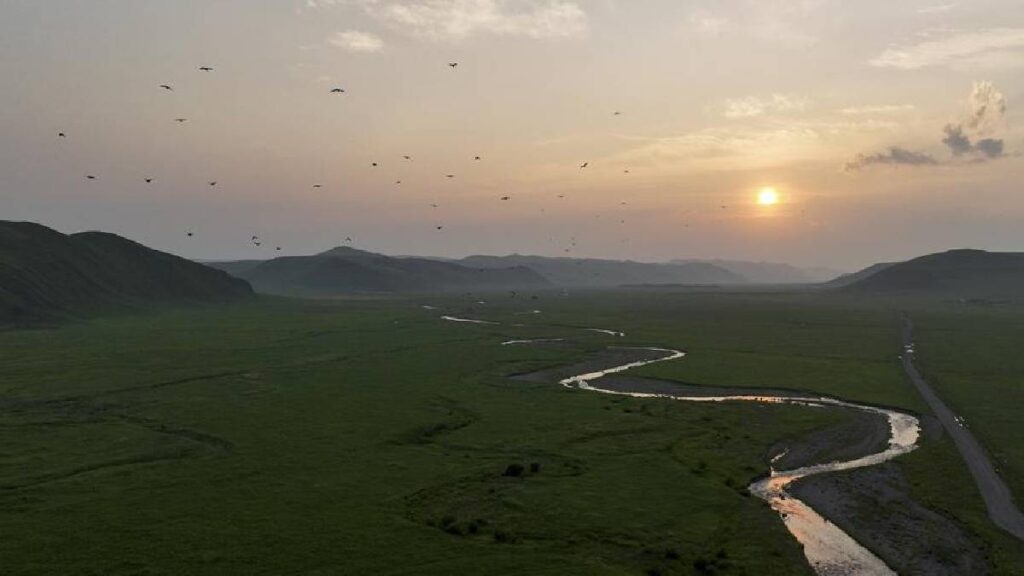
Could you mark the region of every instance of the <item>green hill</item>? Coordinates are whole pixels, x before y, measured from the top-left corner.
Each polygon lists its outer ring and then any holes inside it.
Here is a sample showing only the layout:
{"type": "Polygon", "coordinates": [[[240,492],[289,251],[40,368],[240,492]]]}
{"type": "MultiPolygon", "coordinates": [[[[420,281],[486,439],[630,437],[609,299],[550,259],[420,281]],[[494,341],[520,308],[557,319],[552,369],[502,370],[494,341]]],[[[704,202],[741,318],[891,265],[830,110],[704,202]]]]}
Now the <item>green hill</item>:
{"type": "Polygon", "coordinates": [[[345,247],[339,247],[316,255],[284,257],[262,262],[220,262],[209,264],[248,280],[261,293],[301,296],[328,296],[353,293],[401,293],[467,291],[488,291],[512,289],[542,289],[552,286],[542,276],[527,268],[512,266],[497,268],[469,267],[451,262],[419,258],[387,256],[345,247]]]}
{"type": "Polygon", "coordinates": [[[905,262],[870,268],[873,272],[859,278],[841,289],[853,292],[882,293],[888,292],[929,293],[961,298],[1019,299],[1024,292],[1024,253],[1001,253],[976,250],[960,249],[924,256],[905,262]]]}
{"type": "Polygon", "coordinates": [[[223,302],[251,296],[252,290],[246,283],[225,273],[182,258],[154,250],[113,234],[93,232],[66,235],[38,224],[23,222],[0,221],[0,323],[17,322],[60,315],[87,312],[113,307],[134,306],[156,303],[197,302],[223,302]]]}

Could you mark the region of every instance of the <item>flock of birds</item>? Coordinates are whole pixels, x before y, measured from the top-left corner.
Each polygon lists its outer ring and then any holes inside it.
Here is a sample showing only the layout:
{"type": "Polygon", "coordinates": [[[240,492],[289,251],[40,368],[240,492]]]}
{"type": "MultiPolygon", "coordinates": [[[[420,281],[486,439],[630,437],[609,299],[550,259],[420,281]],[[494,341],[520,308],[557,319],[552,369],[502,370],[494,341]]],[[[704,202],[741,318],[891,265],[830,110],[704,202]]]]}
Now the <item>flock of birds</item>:
{"type": "MultiPolygon", "coordinates": [[[[251,235],[250,242],[252,246],[261,247],[263,242],[259,235],[251,235]]],[[[175,92],[173,85],[164,83],[157,85],[159,89],[169,92],[175,92]]],[[[329,89],[329,94],[345,94],[346,90],[341,87],[333,87],[329,89]]],[[[574,236],[570,241],[568,246],[564,248],[564,252],[569,253],[576,245],[576,240],[574,236]]],[[[205,73],[213,72],[214,68],[210,66],[199,66],[198,71],[205,73]]],[[[189,120],[184,117],[178,117],[172,120],[181,125],[189,120]]],[[[450,62],[446,65],[455,71],[459,66],[459,62],[450,62]]],[[[68,137],[66,131],[61,131],[56,134],[61,140],[68,137]]],[[[148,176],[143,179],[146,184],[151,184],[155,181],[154,177],[148,176]]],[[[586,161],[579,165],[580,170],[588,169],[590,162],[586,161]]],[[[97,180],[97,175],[89,173],[84,176],[88,180],[97,180]]],[[[185,236],[191,238],[196,235],[192,230],[185,230],[185,236]]],[[[511,195],[504,195],[498,198],[502,201],[511,201],[511,195]]],[[[483,158],[478,154],[472,157],[473,162],[480,162],[483,158]]],[[[401,159],[411,162],[414,158],[410,155],[403,155],[401,159]]],[[[311,188],[316,189],[324,188],[322,183],[314,183],[311,188]]],[[[377,168],[381,166],[380,162],[375,161],[370,163],[372,168],[377,168]]],[[[217,180],[207,181],[208,186],[212,187],[217,186],[217,180]]],[[[449,179],[454,179],[457,175],[448,173],[444,176],[449,179]]],[[[345,241],[350,244],[353,240],[351,236],[346,236],[345,241]]],[[[440,231],[444,229],[444,225],[436,225],[436,230],[440,231]]],[[[618,117],[623,113],[614,110],[613,115],[618,117]]],[[[282,246],[275,246],[275,251],[282,251],[282,246]]],[[[564,194],[557,194],[558,199],[566,198],[564,194]]],[[[432,203],[431,208],[438,208],[440,204],[432,203]]],[[[402,185],[401,179],[395,181],[395,185],[402,185]]],[[[620,218],[620,223],[624,224],[625,220],[620,218]]],[[[630,170],[626,169],[624,173],[628,174],[630,170]]],[[[622,202],[622,206],[628,205],[626,202],[622,202]]],[[[553,237],[548,240],[553,241],[553,237]]]]}

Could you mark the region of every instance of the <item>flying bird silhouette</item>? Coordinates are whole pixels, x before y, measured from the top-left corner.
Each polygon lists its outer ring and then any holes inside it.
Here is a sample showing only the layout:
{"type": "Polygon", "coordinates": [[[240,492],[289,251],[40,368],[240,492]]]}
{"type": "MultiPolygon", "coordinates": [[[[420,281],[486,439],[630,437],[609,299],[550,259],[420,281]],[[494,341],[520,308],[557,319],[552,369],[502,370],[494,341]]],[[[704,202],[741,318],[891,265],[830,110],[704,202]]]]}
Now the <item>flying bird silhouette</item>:
{"type": "Polygon", "coordinates": [[[612,114],[615,116],[620,116],[622,112],[616,111],[612,114]]]}
{"type": "Polygon", "coordinates": [[[90,180],[94,180],[97,178],[93,175],[86,175],[86,178],[90,180]]]}
{"type": "Polygon", "coordinates": [[[209,184],[209,186],[215,186],[217,183],[217,181],[211,181],[207,184],[209,184]]]}
{"type": "Polygon", "coordinates": [[[474,159],[476,161],[480,161],[481,159],[481,157],[479,156],[475,156],[474,159]]]}
{"type": "Polygon", "coordinates": [[[62,138],[66,138],[66,134],[63,132],[59,132],[58,135],[58,137],[62,138]]]}
{"type": "Polygon", "coordinates": [[[502,201],[506,201],[510,200],[510,196],[504,196],[500,198],[502,201]]]}
{"type": "Polygon", "coordinates": [[[395,183],[395,184],[399,185],[403,182],[401,180],[397,180],[395,183]]]}
{"type": "Polygon", "coordinates": [[[173,91],[173,89],[170,85],[164,84],[159,85],[160,88],[170,91],[173,91]]]}
{"type": "Polygon", "coordinates": [[[443,226],[437,226],[436,229],[438,230],[442,230],[443,228],[443,226]]]}
{"type": "Polygon", "coordinates": [[[587,168],[589,166],[589,162],[584,162],[581,166],[580,164],[580,168],[583,169],[587,168]]]}
{"type": "Polygon", "coordinates": [[[211,67],[206,66],[202,66],[198,68],[200,69],[198,70],[206,72],[213,71],[213,68],[211,67]]]}
{"type": "Polygon", "coordinates": [[[456,176],[453,174],[449,174],[445,176],[448,178],[453,178],[456,176]]]}
{"type": "Polygon", "coordinates": [[[454,69],[458,67],[459,63],[457,62],[452,62],[448,64],[448,66],[454,69]]]}
{"type": "Polygon", "coordinates": [[[188,120],[185,118],[174,118],[175,122],[182,123],[186,122],[188,120]]]}
{"type": "Polygon", "coordinates": [[[151,183],[153,180],[153,178],[146,178],[144,179],[146,183],[151,183]]]}
{"type": "Polygon", "coordinates": [[[186,231],[186,236],[189,237],[193,237],[193,232],[189,231],[187,233],[186,231]]]}
{"type": "Polygon", "coordinates": [[[410,156],[406,155],[402,157],[406,160],[410,160],[413,158],[410,156]]]}
{"type": "Polygon", "coordinates": [[[378,163],[376,162],[372,162],[371,166],[376,167],[378,166],[378,163]]]}
{"type": "Polygon", "coordinates": [[[320,184],[314,184],[312,187],[315,189],[320,188],[323,186],[320,184]]]}
{"type": "Polygon", "coordinates": [[[330,93],[345,93],[345,90],[341,88],[334,88],[330,90],[330,93]]]}

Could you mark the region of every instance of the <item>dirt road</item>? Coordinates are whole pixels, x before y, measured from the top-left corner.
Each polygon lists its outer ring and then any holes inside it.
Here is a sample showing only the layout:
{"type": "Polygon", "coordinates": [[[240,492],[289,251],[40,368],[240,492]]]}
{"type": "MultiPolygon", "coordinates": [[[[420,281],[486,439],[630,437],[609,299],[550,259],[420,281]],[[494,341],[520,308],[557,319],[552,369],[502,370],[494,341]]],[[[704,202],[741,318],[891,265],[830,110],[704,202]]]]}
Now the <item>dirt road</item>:
{"type": "Polygon", "coordinates": [[[1012,494],[1006,484],[999,476],[984,449],[969,431],[957,421],[957,417],[943,402],[920,374],[913,362],[913,322],[905,317],[902,336],[904,348],[901,356],[904,369],[908,376],[927,402],[938,419],[954,441],[960,453],[967,464],[987,507],[988,515],[996,525],[1024,542],[1024,516],[1014,503],[1012,494]]]}

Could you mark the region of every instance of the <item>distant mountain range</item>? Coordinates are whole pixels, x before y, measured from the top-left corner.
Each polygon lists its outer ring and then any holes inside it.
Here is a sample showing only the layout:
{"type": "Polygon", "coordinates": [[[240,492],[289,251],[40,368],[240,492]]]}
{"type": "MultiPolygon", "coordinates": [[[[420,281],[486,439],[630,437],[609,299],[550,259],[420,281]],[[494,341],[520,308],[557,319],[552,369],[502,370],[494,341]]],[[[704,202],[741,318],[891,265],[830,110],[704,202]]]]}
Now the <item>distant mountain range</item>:
{"type": "Polygon", "coordinates": [[[676,259],[671,262],[680,264],[699,263],[708,263],[732,272],[744,278],[748,282],[755,284],[809,284],[826,282],[843,274],[839,271],[821,267],[807,268],[800,268],[789,264],[766,262],[757,262],[715,259],[709,260],[685,259],[676,259]]]}
{"type": "Polygon", "coordinates": [[[151,249],[116,235],[102,232],[88,232],[66,235],[41,225],[27,222],[0,221],[0,323],[27,321],[54,316],[87,312],[108,308],[163,303],[202,302],[224,302],[252,296],[253,291],[247,283],[222,272],[185,259],[151,249]]]}
{"type": "Polygon", "coordinates": [[[631,261],[515,255],[505,256],[470,256],[456,262],[469,267],[491,269],[513,266],[525,267],[534,270],[554,285],[564,287],[609,288],[626,285],[649,284],[718,285],[744,284],[748,281],[744,276],[714,264],[703,262],[673,263],[646,263],[631,261]]]}
{"type": "Polygon", "coordinates": [[[496,268],[470,267],[458,263],[431,259],[410,257],[392,257],[346,247],[339,247],[315,255],[282,257],[264,261],[211,262],[207,264],[249,281],[260,292],[271,294],[314,297],[321,297],[353,293],[401,293],[502,290],[510,289],[538,289],[549,288],[553,285],[536,271],[520,266],[509,266],[496,268]]]}
{"type": "Polygon", "coordinates": [[[315,255],[201,264],[148,248],[110,233],[90,232],[66,235],[34,223],[0,221],[0,324],[156,303],[227,302],[251,296],[254,288],[261,293],[307,297],[326,297],[356,293],[412,293],[549,289],[554,288],[613,288],[621,286],[698,286],[713,289],[757,289],[757,285],[798,285],[802,288],[853,294],[929,294],[966,299],[1020,299],[1024,291],[1024,253],[997,253],[978,250],[954,250],[896,263],[882,263],[820,283],[808,283],[813,273],[789,265],[721,260],[660,263],[515,255],[505,256],[471,256],[460,260],[414,257],[393,257],[341,246],[315,255]]]}

